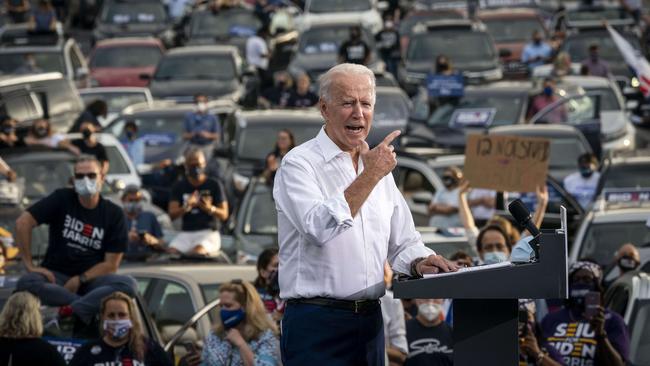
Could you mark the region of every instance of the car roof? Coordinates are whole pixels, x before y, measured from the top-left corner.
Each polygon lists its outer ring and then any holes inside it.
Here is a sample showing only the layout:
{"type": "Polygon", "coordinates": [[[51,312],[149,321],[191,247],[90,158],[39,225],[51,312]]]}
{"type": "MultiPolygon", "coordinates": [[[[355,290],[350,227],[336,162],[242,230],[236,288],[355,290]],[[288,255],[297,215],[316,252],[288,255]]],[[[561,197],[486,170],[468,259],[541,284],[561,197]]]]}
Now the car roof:
{"type": "Polygon", "coordinates": [[[484,93],[495,94],[515,94],[524,93],[528,94],[534,92],[538,89],[534,83],[529,81],[499,81],[492,83],[466,86],[465,91],[480,94],[484,93]]]}
{"type": "Polygon", "coordinates": [[[650,164],[650,156],[632,156],[628,157],[617,157],[611,158],[610,163],[611,166],[615,166],[622,165],[620,166],[637,165],[643,165],[650,164]]]}
{"type": "Polygon", "coordinates": [[[35,82],[53,80],[64,79],[64,77],[61,73],[57,72],[48,72],[50,73],[32,74],[20,75],[10,74],[0,75],[0,88],[10,86],[21,84],[27,84],[35,82]]]}
{"type": "Polygon", "coordinates": [[[145,87],[95,87],[89,88],[79,89],[79,94],[88,94],[121,93],[127,92],[132,93],[145,93],[149,89],[145,87]]]}
{"type": "Polygon", "coordinates": [[[119,46],[130,45],[142,45],[159,46],[163,44],[158,38],[150,37],[121,37],[119,38],[111,38],[99,41],[95,46],[95,49],[99,48],[119,46]]]}
{"type": "Polygon", "coordinates": [[[539,14],[536,9],[526,8],[509,8],[489,9],[485,9],[479,10],[478,14],[478,18],[482,20],[505,19],[539,19],[539,14]]]}
{"type": "MultiPolygon", "coordinates": [[[[168,113],[186,113],[195,110],[195,105],[191,103],[181,103],[170,100],[155,100],[151,103],[147,102],[142,102],[131,105],[127,107],[122,111],[121,115],[149,114],[168,113]]],[[[212,109],[222,107],[235,107],[234,102],[222,99],[218,99],[216,100],[212,100],[208,102],[208,109],[212,109]]]]}
{"type": "Polygon", "coordinates": [[[71,152],[65,149],[55,149],[37,146],[30,147],[22,147],[4,150],[2,156],[5,161],[18,163],[18,162],[41,161],[54,161],[67,159],[72,161],[77,157],[71,152]]]}
{"type": "Polygon", "coordinates": [[[243,119],[242,123],[251,124],[261,124],[281,122],[283,121],[288,124],[302,123],[319,124],[323,124],[322,117],[317,109],[275,109],[273,110],[251,110],[242,112],[243,119]]]}
{"type": "Polygon", "coordinates": [[[611,87],[611,82],[608,78],[596,76],[586,76],[570,75],[562,77],[560,84],[574,84],[584,88],[611,87]]]}
{"type": "Polygon", "coordinates": [[[456,154],[454,155],[446,155],[440,156],[427,160],[427,163],[433,168],[439,168],[444,167],[464,165],[465,159],[465,154],[456,154]]]}
{"type": "Polygon", "coordinates": [[[164,57],[173,56],[187,55],[198,54],[234,54],[238,52],[237,47],[228,45],[203,45],[199,46],[190,46],[174,48],[168,51],[164,57]]]}
{"type": "Polygon", "coordinates": [[[119,272],[134,275],[167,276],[180,278],[188,282],[195,282],[200,285],[225,283],[233,279],[241,279],[249,281],[253,281],[257,275],[256,267],[253,265],[234,265],[212,264],[203,263],[197,264],[192,263],[162,264],[154,263],[133,265],[126,263],[120,268],[119,272]]]}
{"type": "Polygon", "coordinates": [[[498,134],[503,135],[511,133],[535,136],[543,136],[564,137],[579,136],[581,135],[578,130],[571,126],[556,124],[547,124],[531,125],[528,124],[524,125],[512,125],[492,127],[489,131],[490,134],[498,134]]]}
{"type": "Polygon", "coordinates": [[[636,207],[634,208],[619,208],[599,210],[594,211],[593,216],[592,223],[611,223],[634,222],[646,222],[650,216],[650,207],[636,207]]]}

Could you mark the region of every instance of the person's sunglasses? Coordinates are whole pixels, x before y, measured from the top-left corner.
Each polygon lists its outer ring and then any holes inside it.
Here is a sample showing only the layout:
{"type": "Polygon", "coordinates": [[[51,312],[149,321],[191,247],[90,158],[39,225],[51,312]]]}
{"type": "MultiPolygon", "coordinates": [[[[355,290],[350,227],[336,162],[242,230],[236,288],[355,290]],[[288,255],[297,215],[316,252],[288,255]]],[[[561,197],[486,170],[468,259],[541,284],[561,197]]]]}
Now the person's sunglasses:
{"type": "Polygon", "coordinates": [[[85,178],[83,177],[87,177],[90,179],[96,179],[98,175],[97,173],[93,172],[91,173],[75,173],[74,175],[75,179],[79,180],[85,178]]]}

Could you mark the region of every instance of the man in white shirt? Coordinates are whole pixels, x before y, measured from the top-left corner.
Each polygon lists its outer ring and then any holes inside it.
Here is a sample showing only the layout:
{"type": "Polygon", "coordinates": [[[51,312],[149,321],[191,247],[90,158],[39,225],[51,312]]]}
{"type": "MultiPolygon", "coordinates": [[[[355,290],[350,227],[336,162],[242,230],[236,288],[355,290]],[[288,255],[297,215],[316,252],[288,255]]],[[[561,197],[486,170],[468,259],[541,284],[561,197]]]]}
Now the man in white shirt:
{"type": "Polygon", "coordinates": [[[600,173],[597,171],[598,167],[598,159],[593,153],[584,153],[578,159],[579,171],[569,175],[564,179],[563,184],[566,191],[572,195],[584,209],[588,209],[592,203],[596,193],[600,178],[600,173]]]}
{"type": "Polygon", "coordinates": [[[291,150],[284,158],[275,178],[274,195],[278,216],[280,298],[288,300],[282,324],[281,350],[284,365],[384,365],[385,358],[382,313],[378,299],[384,294],[383,264],[386,259],[397,272],[419,276],[423,273],[455,271],[457,266],[425,247],[415,227],[408,207],[390,173],[396,165],[396,156],[390,143],[400,134],[395,130],[371,151],[365,141],[371,127],[375,100],[375,78],[373,72],[363,65],[339,64],[320,77],[319,104],[326,125],[315,138],[291,150]]]}
{"type": "Polygon", "coordinates": [[[268,47],[265,38],[268,34],[268,29],[264,26],[258,30],[257,34],[248,38],[246,42],[246,63],[255,67],[257,71],[259,79],[262,84],[260,90],[264,90],[264,88],[268,86],[268,78],[267,71],[269,63],[269,56],[270,58],[268,47]]]}

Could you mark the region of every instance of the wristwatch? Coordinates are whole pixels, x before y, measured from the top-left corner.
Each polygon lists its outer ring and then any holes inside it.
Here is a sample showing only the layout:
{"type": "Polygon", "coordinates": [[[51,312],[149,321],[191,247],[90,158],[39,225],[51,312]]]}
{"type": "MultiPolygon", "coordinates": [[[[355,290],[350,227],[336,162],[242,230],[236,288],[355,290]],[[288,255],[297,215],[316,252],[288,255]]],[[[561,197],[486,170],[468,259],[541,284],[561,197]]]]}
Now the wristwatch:
{"type": "Polygon", "coordinates": [[[85,273],[83,273],[78,276],[79,277],[79,281],[81,285],[83,285],[87,283],[88,281],[87,277],[86,277],[85,273]]]}
{"type": "Polygon", "coordinates": [[[418,278],[424,277],[422,275],[422,274],[417,271],[417,265],[422,261],[426,259],[426,257],[419,257],[411,262],[410,270],[411,274],[411,276],[418,278]]]}

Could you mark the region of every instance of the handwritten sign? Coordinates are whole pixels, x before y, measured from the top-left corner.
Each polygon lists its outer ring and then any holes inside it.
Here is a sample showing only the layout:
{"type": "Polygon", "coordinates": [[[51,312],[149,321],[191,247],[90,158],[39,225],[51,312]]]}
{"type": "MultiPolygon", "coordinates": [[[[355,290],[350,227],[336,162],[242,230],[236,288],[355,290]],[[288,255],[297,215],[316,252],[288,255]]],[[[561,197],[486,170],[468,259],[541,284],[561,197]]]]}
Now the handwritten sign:
{"type": "Polygon", "coordinates": [[[462,97],[464,94],[464,83],[463,76],[459,74],[450,75],[428,74],[426,83],[428,92],[430,97],[462,97]]]}
{"type": "Polygon", "coordinates": [[[499,191],[520,192],[534,192],[538,185],[545,184],[548,171],[550,152],[550,143],[548,139],[517,136],[509,136],[470,134],[467,139],[465,154],[464,174],[473,187],[491,189],[499,191]]]}

